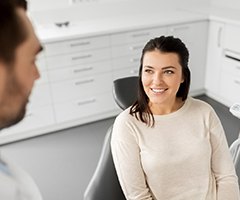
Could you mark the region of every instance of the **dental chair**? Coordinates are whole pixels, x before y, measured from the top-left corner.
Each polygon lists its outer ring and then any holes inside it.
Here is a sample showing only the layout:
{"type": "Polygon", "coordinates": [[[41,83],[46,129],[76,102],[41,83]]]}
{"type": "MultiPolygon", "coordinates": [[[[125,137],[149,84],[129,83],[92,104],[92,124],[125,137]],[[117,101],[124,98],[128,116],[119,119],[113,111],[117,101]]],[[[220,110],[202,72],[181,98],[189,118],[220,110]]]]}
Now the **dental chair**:
{"type": "MultiPolygon", "coordinates": [[[[230,152],[232,156],[234,165],[235,167],[236,173],[238,177],[239,184],[240,186],[240,133],[239,131],[239,136],[230,146],[230,152]]],[[[229,110],[233,115],[239,119],[240,119],[240,103],[236,103],[232,105],[229,110]]]]}
{"type": "Polygon", "coordinates": [[[231,153],[234,165],[238,179],[239,187],[240,185],[240,138],[236,139],[230,146],[230,153],[231,153]]]}
{"type": "Polygon", "coordinates": [[[239,160],[240,162],[240,138],[237,139],[232,143],[230,147],[230,151],[232,156],[234,165],[237,170],[237,166],[240,165],[239,160]]]}
{"type": "MultiPolygon", "coordinates": [[[[84,196],[84,200],[126,200],[123,193],[120,185],[118,179],[115,169],[111,152],[110,142],[111,140],[112,127],[110,127],[106,133],[101,153],[96,169],[85,191],[84,196]]],[[[130,77],[122,78],[118,79],[113,82],[113,96],[116,103],[121,109],[125,109],[134,103],[137,97],[137,91],[138,77],[134,76],[135,77],[130,77]]]]}

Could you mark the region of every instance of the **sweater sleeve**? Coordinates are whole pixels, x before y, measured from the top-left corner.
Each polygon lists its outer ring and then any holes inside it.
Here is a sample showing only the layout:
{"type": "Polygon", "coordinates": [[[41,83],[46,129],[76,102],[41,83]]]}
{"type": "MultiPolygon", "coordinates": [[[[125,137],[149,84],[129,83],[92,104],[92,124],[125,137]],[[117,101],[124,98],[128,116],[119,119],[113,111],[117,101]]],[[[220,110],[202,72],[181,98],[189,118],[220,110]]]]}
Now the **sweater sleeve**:
{"type": "Polygon", "coordinates": [[[140,150],[138,145],[137,140],[134,136],[134,130],[132,126],[131,128],[131,123],[126,119],[122,117],[118,117],[114,123],[112,136],[111,143],[111,148],[114,162],[120,184],[127,200],[153,200],[152,196],[146,183],[145,175],[142,168],[140,156],[140,150]]]}
{"type": "Polygon", "coordinates": [[[240,199],[239,194],[239,190],[238,181],[233,163],[233,162],[229,149],[226,138],[223,128],[219,119],[214,111],[212,111],[210,115],[210,134],[212,150],[212,170],[214,174],[216,180],[217,186],[217,200],[238,200],[240,199]]]}

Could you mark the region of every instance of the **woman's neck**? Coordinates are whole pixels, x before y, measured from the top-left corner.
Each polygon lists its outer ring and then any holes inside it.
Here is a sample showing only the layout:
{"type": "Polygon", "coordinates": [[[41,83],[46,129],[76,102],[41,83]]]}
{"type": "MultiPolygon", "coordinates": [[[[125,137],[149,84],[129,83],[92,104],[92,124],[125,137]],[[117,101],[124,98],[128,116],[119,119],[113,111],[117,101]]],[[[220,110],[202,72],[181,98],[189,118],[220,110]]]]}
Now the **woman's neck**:
{"type": "Polygon", "coordinates": [[[173,102],[169,102],[165,104],[151,104],[149,105],[150,107],[151,112],[155,115],[164,115],[172,113],[178,110],[183,106],[184,102],[181,98],[175,98],[173,102]]]}

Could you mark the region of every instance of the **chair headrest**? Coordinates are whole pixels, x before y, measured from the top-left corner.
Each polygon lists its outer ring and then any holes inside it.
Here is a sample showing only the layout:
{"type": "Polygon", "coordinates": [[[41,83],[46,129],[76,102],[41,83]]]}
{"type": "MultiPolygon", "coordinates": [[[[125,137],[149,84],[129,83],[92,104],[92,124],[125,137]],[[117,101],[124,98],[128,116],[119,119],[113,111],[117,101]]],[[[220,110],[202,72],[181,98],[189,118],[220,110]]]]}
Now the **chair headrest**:
{"type": "Polygon", "coordinates": [[[137,99],[138,78],[137,76],[132,76],[130,77],[126,77],[114,80],[113,85],[113,94],[115,101],[120,108],[124,110],[125,109],[132,105],[137,99]]]}

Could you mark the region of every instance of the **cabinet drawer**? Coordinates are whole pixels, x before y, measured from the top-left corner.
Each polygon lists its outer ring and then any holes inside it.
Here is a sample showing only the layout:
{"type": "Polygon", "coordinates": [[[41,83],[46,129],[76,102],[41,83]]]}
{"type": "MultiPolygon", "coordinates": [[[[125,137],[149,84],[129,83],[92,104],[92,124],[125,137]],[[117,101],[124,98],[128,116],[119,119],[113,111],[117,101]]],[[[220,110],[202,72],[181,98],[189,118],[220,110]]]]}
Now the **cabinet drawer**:
{"type": "Polygon", "coordinates": [[[94,94],[97,94],[112,90],[112,75],[111,73],[107,73],[105,74],[100,74],[86,77],[79,79],[77,79],[66,81],[52,83],[52,94],[54,103],[64,102],[67,101],[79,98],[79,99],[83,99],[87,96],[88,97],[94,94]]]}
{"type": "Polygon", "coordinates": [[[86,51],[59,56],[55,56],[49,57],[46,58],[48,69],[52,69],[75,65],[79,64],[96,62],[97,61],[101,61],[110,59],[110,52],[109,48],[105,48],[105,49],[98,50],[86,51]]]}
{"type": "Polygon", "coordinates": [[[226,25],[225,36],[226,36],[225,39],[225,49],[227,49],[238,52],[240,53],[240,36],[239,38],[240,34],[240,26],[228,25],[226,25]]]}
{"type": "Polygon", "coordinates": [[[120,69],[128,68],[131,67],[135,67],[139,68],[140,64],[140,55],[134,55],[132,56],[128,56],[124,57],[116,58],[112,60],[113,70],[120,69]]]}
{"type": "Polygon", "coordinates": [[[225,98],[230,104],[230,105],[236,102],[239,102],[240,98],[240,92],[239,94],[240,88],[240,76],[233,76],[232,74],[226,73],[223,71],[222,73],[220,87],[220,92],[221,96],[225,98]]]}
{"type": "Polygon", "coordinates": [[[142,43],[136,43],[128,44],[120,46],[113,46],[112,49],[112,56],[113,58],[117,58],[122,56],[135,55],[141,56],[142,50],[144,46],[144,42],[140,42],[142,43]]]}
{"type": "Polygon", "coordinates": [[[85,77],[90,75],[94,75],[105,72],[110,72],[111,70],[111,65],[110,60],[108,61],[100,62],[84,64],[80,64],[75,66],[64,68],[57,69],[53,70],[49,70],[48,73],[49,78],[50,82],[53,82],[63,80],[74,79],[82,77],[85,77]]]}
{"type": "Polygon", "coordinates": [[[104,93],[100,95],[93,95],[87,98],[81,98],[77,100],[69,102],[57,104],[54,105],[56,112],[56,116],[57,122],[63,122],[67,121],[86,117],[110,111],[115,109],[114,101],[113,99],[112,92],[107,92],[109,93],[104,93]]]}
{"type": "Polygon", "coordinates": [[[161,35],[165,35],[166,33],[166,28],[162,27],[164,28],[156,28],[148,29],[150,28],[134,31],[132,31],[124,33],[115,34],[111,35],[111,44],[114,45],[120,45],[126,43],[133,43],[141,41],[143,45],[147,42],[154,37],[158,37],[161,35]]]}
{"type": "Polygon", "coordinates": [[[231,73],[229,74],[240,76],[240,61],[236,61],[236,60],[226,57],[223,60],[222,66],[222,70],[224,70],[224,73],[231,73]]]}
{"type": "Polygon", "coordinates": [[[5,129],[1,132],[3,132],[6,134],[18,134],[22,132],[26,132],[32,130],[41,128],[54,124],[55,122],[54,114],[53,109],[51,106],[47,106],[43,107],[40,107],[36,109],[28,109],[28,110],[23,120],[17,124],[7,129],[5,129]]]}
{"type": "Polygon", "coordinates": [[[75,40],[71,40],[62,42],[50,43],[45,44],[45,52],[47,56],[57,55],[62,54],[68,53],[75,52],[92,49],[96,49],[109,46],[109,36],[103,36],[99,37],[85,38],[80,38],[75,40]]]}

